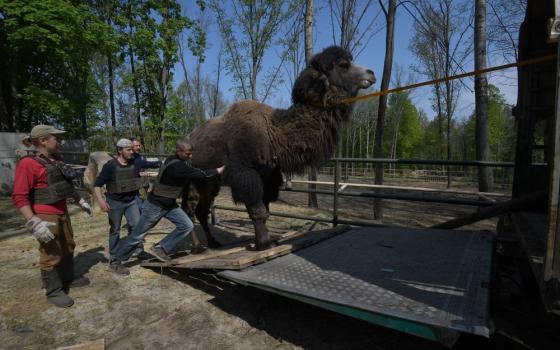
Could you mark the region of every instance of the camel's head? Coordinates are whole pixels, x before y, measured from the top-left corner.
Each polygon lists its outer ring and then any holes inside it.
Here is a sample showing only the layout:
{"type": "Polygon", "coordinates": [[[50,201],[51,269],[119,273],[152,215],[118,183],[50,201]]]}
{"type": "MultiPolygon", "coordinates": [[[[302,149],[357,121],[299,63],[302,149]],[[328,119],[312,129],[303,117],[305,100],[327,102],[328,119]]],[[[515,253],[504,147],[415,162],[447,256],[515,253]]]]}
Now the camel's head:
{"type": "MultiPolygon", "coordinates": [[[[324,103],[325,98],[329,91],[335,91],[334,94],[341,98],[346,97],[356,96],[359,90],[367,88],[374,84],[376,80],[375,76],[372,70],[352,63],[352,56],[343,48],[336,46],[331,46],[313,57],[311,63],[300,75],[296,81],[292,92],[292,96],[294,103],[304,103],[309,104],[324,103]]],[[[333,95],[326,98],[334,97],[333,95]]]]}

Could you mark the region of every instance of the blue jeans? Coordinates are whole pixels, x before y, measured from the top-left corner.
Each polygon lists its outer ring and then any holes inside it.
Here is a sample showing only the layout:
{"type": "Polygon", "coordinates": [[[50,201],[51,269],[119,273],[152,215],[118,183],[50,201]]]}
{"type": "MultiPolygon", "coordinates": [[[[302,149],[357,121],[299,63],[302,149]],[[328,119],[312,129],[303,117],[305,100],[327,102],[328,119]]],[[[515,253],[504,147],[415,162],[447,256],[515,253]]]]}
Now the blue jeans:
{"type": "Polygon", "coordinates": [[[135,202],[138,207],[140,214],[142,210],[142,202],[143,204],[142,198],[141,200],[139,193],[135,198],[135,202]]]}
{"type": "Polygon", "coordinates": [[[137,206],[134,200],[127,202],[118,201],[107,197],[106,200],[110,208],[108,215],[110,228],[109,235],[109,254],[112,261],[115,257],[119,248],[121,224],[123,215],[126,217],[128,230],[128,234],[130,235],[140,219],[140,214],[137,206]]]}
{"type": "Polygon", "coordinates": [[[151,203],[147,199],[143,205],[139,222],[134,228],[130,235],[124,239],[119,248],[116,256],[116,260],[125,261],[129,259],[136,248],[144,239],[148,231],[152,228],[164,217],[172,222],[176,226],[174,230],[165,237],[158,243],[164,250],[167,253],[171,252],[181,240],[183,240],[193,230],[194,226],[187,214],[180,208],[166,209],[151,203]]]}

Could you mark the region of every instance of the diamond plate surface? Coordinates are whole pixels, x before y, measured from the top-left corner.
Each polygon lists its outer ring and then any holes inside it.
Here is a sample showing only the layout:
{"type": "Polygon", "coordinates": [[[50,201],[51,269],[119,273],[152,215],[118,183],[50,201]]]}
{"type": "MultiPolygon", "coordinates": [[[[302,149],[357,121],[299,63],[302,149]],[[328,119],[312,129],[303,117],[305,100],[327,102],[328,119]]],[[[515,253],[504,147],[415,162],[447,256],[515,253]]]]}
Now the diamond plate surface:
{"type": "Polygon", "coordinates": [[[484,335],[488,334],[487,323],[488,286],[490,274],[491,240],[487,233],[464,231],[396,229],[392,228],[366,228],[353,230],[297,252],[242,271],[227,271],[219,274],[228,278],[258,286],[264,286],[286,292],[353,307],[359,309],[466,332],[484,335]]]}

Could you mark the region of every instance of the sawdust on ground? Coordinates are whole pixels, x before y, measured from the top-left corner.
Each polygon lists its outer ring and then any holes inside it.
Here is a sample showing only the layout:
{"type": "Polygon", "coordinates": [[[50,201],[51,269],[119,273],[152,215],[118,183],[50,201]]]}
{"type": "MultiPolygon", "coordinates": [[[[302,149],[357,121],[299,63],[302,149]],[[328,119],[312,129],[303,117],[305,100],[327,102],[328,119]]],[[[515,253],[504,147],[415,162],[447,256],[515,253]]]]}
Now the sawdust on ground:
{"type": "MultiPolygon", "coordinates": [[[[96,209],[94,218],[86,218],[75,206],[70,205],[77,246],[75,255],[76,271],[92,280],[90,286],[70,291],[76,305],[68,309],[59,309],[46,302],[39,277],[37,243],[33,237],[22,232],[22,220],[8,198],[0,198],[0,235],[2,248],[0,255],[0,349],[49,349],[103,339],[107,348],[114,349],[413,349],[440,349],[439,345],[252,288],[240,286],[219,278],[211,272],[162,271],[143,268],[134,261],[127,263],[131,268],[131,276],[123,277],[109,272],[107,265],[108,225],[106,215],[96,209]]],[[[415,227],[425,227],[473,209],[465,207],[453,208],[447,205],[386,201],[385,223],[415,227]]],[[[246,213],[218,210],[220,225],[213,228],[217,238],[224,243],[251,238],[253,227],[246,213]]],[[[330,218],[332,202],[328,196],[320,196],[320,210],[307,209],[307,194],[283,192],[280,201],[271,205],[272,211],[330,218]]],[[[363,220],[372,216],[371,200],[342,198],[340,217],[363,220]]],[[[293,230],[308,230],[313,224],[303,220],[271,217],[268,224],[273,235],[293,230]]],[[[163,219],[147,237],[146,245],[156,242],[172,229],[172,224],[163,219]]],[[[232,205],[227,187],[220,195],[217,204],[232,205]]],[[[495,222],[488,221],[473,228],[493,229],[495,222]]],[[[463,337],[458,345],[472,346],[472,338],[463,337]]],[[[313,229],[325,228],[328,224],[316,224],[313,229]]],[[[189,249],[187,242],[177,249],[189,249]]]]}

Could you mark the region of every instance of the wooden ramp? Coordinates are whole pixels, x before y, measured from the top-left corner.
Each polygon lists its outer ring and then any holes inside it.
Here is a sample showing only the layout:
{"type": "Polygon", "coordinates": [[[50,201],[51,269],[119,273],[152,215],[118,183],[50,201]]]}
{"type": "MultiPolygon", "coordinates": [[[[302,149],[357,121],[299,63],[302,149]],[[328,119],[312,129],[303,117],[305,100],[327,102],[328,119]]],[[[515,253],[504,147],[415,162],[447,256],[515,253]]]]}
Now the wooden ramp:
{"type": "Polygon", "coordinates": [[[147,267],[170,267],[175,268],[198,269],[238,270],[282,256],[317,243],[350,230],[351,226],[343,225],[331,229],[307,232],[289,232],[281,236],[276,242],[277,246],[263,251],[258,251],[252,250],[247,246],[247,242],[242,242],[215,250],[209,249],[203,253],[194,255],[179,256],[168,262],[162,262],[156,259],[144,261],[140,266],[147,267]]]}

